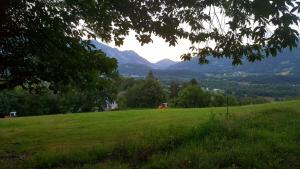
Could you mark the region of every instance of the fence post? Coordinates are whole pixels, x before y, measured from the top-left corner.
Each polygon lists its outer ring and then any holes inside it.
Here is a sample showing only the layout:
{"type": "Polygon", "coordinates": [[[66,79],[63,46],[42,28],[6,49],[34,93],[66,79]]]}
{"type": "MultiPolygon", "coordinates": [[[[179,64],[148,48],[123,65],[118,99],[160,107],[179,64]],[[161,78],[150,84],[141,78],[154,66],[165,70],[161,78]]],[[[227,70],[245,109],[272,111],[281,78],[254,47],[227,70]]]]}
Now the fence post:
{"type": "Polygon", "coordinates": [[[227,120],[229,117],[229,104],[228,99],[228,95],[227,93],[226,97],[227,111],[227,120]]]}

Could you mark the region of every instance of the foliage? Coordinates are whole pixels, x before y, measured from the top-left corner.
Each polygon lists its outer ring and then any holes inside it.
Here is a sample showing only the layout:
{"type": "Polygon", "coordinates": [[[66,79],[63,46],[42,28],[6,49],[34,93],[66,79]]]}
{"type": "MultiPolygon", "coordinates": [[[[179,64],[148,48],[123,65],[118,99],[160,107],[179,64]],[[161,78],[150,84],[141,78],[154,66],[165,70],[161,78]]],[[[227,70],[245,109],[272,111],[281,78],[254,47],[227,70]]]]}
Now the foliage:
{"type": "Polygon", "coordinates": [[[128,108],[127,101],[126,92],[123,92],[119,93],[119,94],[117,98],[118,109],[123,110],[128,108]]]}
{"type": "MultiPolygon", "coordinates": [[[[179,92],[178,96],[173,98],[169,99],[169,101],[171,104],[171,106],[178,107],[183,107],[187,108],[196,107],[211,107],[209,106],[219,107],[226,106],[227,104],[227,97],[225,97],[223,93],[219,92],[215,92],[202,89],[198,83],[196,79],[193,79],[186,83],[183,83],[182,87],[179,91],[179,92]]],[[[238,99],[234,96],[232,95],[228,97],[228,104],[231,106],[237,105],[239,104],[238,99]]],[[[170,90],[172,89],[171,87],[170,90]]]]}
{"type": "Polygon", "coordinates": [[[145,78],[148,80],[157,80],[154,76],[154,75],[151,69],[148,73],[147,77],[145,78]]]}
{"type": "Polygon", "coordinates": [[[208,107],[210,103],[210,94],[207,92],[203,91],[199,85],[190,85],[180,91],[178,98],[176,100],[176,106],[180,107],[189,108],[204,107],[208,107]]]}
{"type": "Polygon", "coordinates": [[[165,92],[158,81],[154,78],[153,74],[149,73],[149,75],[147,78],[143,83],[134,85],[134,86],[127,91],[126,96],[127,106],[133,108],[153,108],[157,107],[164,101],[166,96],[165,92]]]}
{"type": "Polygon", "coordinates": [[[226,105],[226,101],[225,96],[221,93],[212,93],[211,96],[211,106],[216,107],[221,107],[226,105]]]}
{"type": "Polygon", "coordinates": [[[9,112],[15,111],[17,112],[17,116],[38,115],[49,114],[58,114],[63,112],[58,97],[53,94],[48,93],[43,95],[30,94],[27,92],[20,89],[13,91],[2,91],[0,94],[0,113],[2,117],[6,115],[9,115],[9,112]]]}
{"type": "Polygon", "coordinates": [[[169,88],[169,99],[173,99],[178,97],[180,90],[180,86],[178,82],[174,81],[172,81],[169,88]]]}
{"type": "Polygon", "coordinates": [[[240,105],[244,105],[257,104],[267,103],[268,102],[265,98],[261,97],[253,97],[255,98],[250,97],[247,97],[240,99],[240,105]]]}
{"type": "MultiPolygon", "coordinates": [[[[221,107],[227,105],[227,97],[222,90],[213,90],[203,89],[198,83],[195,79],[188,82],[181,83],[177,81],[172,81],[169,83],[163,84],[165,83],[159,84],[164,91],[161,91],[166,95],[167,93],[167,101],[170,107],[221,107]]],[[[149,94],[145,94],[141,92],[148,88],[152,90],[151,87],[145,87],[142,90],[142,86],[147,82],[140,80],[129,78],[122,78],[117,82],[118,86],[118,103],[120,104],[119,109],[125,109],[131,107],[137,107],[142,108],[147,104],[140,105],[141,100],[139,100],[145,96],[142,95],[153,96],[158,95],[154,92],[149,92],[149,94]]],[[[257,104],[266,103],[272,101],[272,98],[261,97],[259,93],[255,93],[258,89],[254,90],[254,93],[248,96],[247,95],[250,90],[246,90],[240,91],[241,87],[239,85],[235,86],[229,82],[229,83],[221,81],[216,81],[213,85],[213,87],[224,87],[225,89],[229,89],[235,93],[234,95],[228,95],[228,105],[231,106],[242,105],[257,104]],[[233,86],[228,86],[230,84],[233,86]]],[[[153,79],[159,83],[154,76],[149,73],[151,75],[146,79],[150,80],[153,79]]],[[[208,80],[203,81],[206,88],[209,87],[208,80]]],[[[162,89],[153,89],[154,91],[158,91],[162,89]]],[[[268,90],[266,87],[262,89],[268,90]]],[[[162,102],[157,102],[158,105],[162,102]]],[[[276,90],[272,91],[276,93],[276,90]]],[[[246,87],[242,88],[246,89],[246,87]]]]}
{"type": "Polygon", "coordinates": [[[16,111],[18,116],[26,116],[45,115],[54,114],[73,113],[82,112],[101,111],[106,101],[110,101],[116,98],[116,89],[111,84],[111,87],[105,87],[105,90],[97,90],[97,88],[93,88],[89,90],[85,90],[83,91],[72,87],[64,88],[64,93],[54,93],[53,91],[44,89],[43,91],[37,94],[32,93],[25,91],[19,87],[14,90],[7,90],[0,92],[0,117],[7,115],[12,111],[16,111]]]}
{"type": "Polygon", "coordinates": [[[221,0],[217,1],[207,0],[172,1],[168,0],[159,1],[155,0],[144,1],[140,0],[102,1],[92,0],[88,1],[72,0],[52,1],[40,0],[1,0],[0,11],[0,44],[1,48],[0,57],[0,89],[11,88],[19,85],[30,89],[38,87],[46,81],[50,89],[58,90],[61,85],[70,84],[79,84],[87,80],[91,72],[103,77],[109,76],[116,68],[116,61],[105,57],[103,53],[92,51],[89,41],[85,41],[83,37],[90,39],[98,37],[102,40],[107,42],[114,40],[116,45],[123,45],[124,38],[133,29],[136,33],[136,38],[143,44],[151,42],[152,35],[160,36],[171,45],[175,45],[180,37],[188,39],[193,43],[192,52],[181,56],[187,61],[193,55],[200,56],[200,63],[208,63],[207,56],[231,58],[234,64],[241,64],[243,56],[250,61],[260,60],[270,55],[274,56],[284,48],[294,48],[298,39],[299,32],[291,26],[299,23],[299,18],[296,14],[300,12],[300,3],[295,0],[280,0],[276,1],[266,0],[246,0],[242,1],[232,0],[221,0]],[[198,48],[198,43],[209,42],[214,42],[215,47],[206,46],[198,48]],[[273,30],[268,31],[272,25],[273,30]]]}
{"type": "Polygon", "coordinates": [[[237,106],[239,104],[237,98],[235,96],[231,95],[228,95],[230,96],[226,96],[228,97],[226,98],[228,102],[228,105],[233,106],[237,106]]]}
{"type": "Polygon", "coordinates": [[[121,92],[125,91],[132,87],[136,84],[144,83],[143,82],[143,80],[139,79],[130,78],[121,76],[117,79],[116,78],[117,88],[118,86],[118,91],[121,92]]]}
{"type": "Polygon", "coordinates": [[[80,25],[80,17],[78,17],[79,11],[69,5],[68,1],[52,1],[36,0],[32,1],[22,0],[6,0],[1,1],[0,42],[1,49],[0,56],[0,89],[12,89],[16,86],[22,86],[23,88],[38,91],[43,87],[47,87],[52,90],[59,91],[63,86],[72,85],[82,88],[87,88],[86,84],[96,78],[102,81],[109,79],[116,69],[117,63],[115,59],[107,58],[104,53],[93,50],[89,42],[80,38],[86,35],[87,29],[81,29],[77,27],[80,25]]]}
{"type": "Polygon", "coordinates": [[[198,85],[198,81],[194,78],[190,80],[189,84],[194,85],[198,85]]]}

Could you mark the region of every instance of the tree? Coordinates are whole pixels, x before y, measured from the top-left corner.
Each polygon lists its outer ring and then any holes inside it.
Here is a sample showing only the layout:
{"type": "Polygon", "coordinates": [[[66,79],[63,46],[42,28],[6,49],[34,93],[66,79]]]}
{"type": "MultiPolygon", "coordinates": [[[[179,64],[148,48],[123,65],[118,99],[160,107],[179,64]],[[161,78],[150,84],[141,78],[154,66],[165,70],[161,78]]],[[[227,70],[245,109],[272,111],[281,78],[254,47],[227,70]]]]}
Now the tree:
{"type": "Polygon", "coordinates": [[[237,99],[234,95],[230,95],[228,96],[227,97],[228,101],[228,105],[231,106],[237,106],[239,104],[237,99]]]}
{"type": "Polygon", "coordinates": [[[136,38],[143,44],[152,42],[152,34],[163,38],[171,45],[175,46],[179,38],[189,39],[192,43],[191,52],[183,55],[181,59],[188,60],[193,56],[199,56],[200,63],[208,63],[207,55],[220,58],[224,57],[232,59],[233,64],[241,64],[243,57],[250,61],[260,60],[270,55],[274,56],[284,48],[296,48],[299,32],[291,26],[298,24],[300,20],[297,15],[300,11],[300,2],[296,0],[216,0],[191,0],[185,1],[159,0],[105,0],[101,1],[93,0],[86,1],[78,0],[2,0],[0,6],[0,89],[9,88],[20,85],[26,88],[31,88],[46,82],[53,89],[57,89],[61,85],[72,83],[76,84],[87,80],[86,78],[90,72],[96,72],[102,77],[110,74],[116,67],[116,61],[106,58],[104,54],[91,50],[92,46],[83,37],[90,39],[97,37],[106,42],[114,40],[116,45],[123,45],[124,37],[129,34],[129,30],[135,30],[136,38]],[[214,44],[212,45],[197,45],[202,44],[214,44]]]}
{"type": "Polygon", "coordinates": [[[4,91],[0,92],[0,118],[3,118],[4,116],[9,115],[9,112],[14,111],[15,111],[15,110],[17,103],[17,98],[15,94],[7,91],[4,91]]]}
{"type": "Polygon", "coordinates": [[[155,78],[153,73],[151,69],[148,73],[147,77],[145,78],[148,80],[156,80],[156,78],[155,78]]]}
{"type": "Polygon", "coordinates": [[[144,80],[137,79],[131,78],[133,77],[127,78],[129,77],[124,77],[120,76],[117,80],[116,78],[116,84],[118,87],[118,92],[122,92],[127,90],[133,86],[138,83],[140,83],[144,80]]]}
{"type": "Polygon", "coordinates": [[[176,81],[172,81],[169,88],[169,99],[173,99],[177,97],[178,97],[180,90],[180,86],[179,85],[176,81]]]}
{"type": "Polygon", "coordinates": [[[128,90],[126,96],[127,106],[133,108],[155,108],[159,106],[164,100],[165,102],[165,93],[160,84],[157,80],[150,78],[149,78],[141,84],[137,84],[128,90]]]}
{"type": "MultiPolygon", "coordinates": [[[[9,112],[16,111],[18,116],[41,115],[82,112],[100,111],[103,110],[105,102],[116,98],[117,92],[115,82],[107,82],[109,85],[100,84],[105,88],[100,89],[94,85],[89,87],[85,90],[78,89],[73,86],[65,86],[63,92],[57,93],[47,89],[44,89],[37,94],[24,90],[20,87],[17,87],[13,90],[5,90],[0,92],[0,118],[6,115],[9,115],[9,112]]],[[[95,82],[90,84],[96,84],[95,82]]]]}
{"type": "Polygon", "coordinates": [[[224,106],[226,105],[226,101],[225,96],[221,93],[212,93],[212,96],[211,105],[215,107],[219,107],[224,106]]]}
{"type": "Polygon", "coordinates": [[[203,91],[199,85],[189,85],[180,91],[179,96],[177,99],[176,104],[176,106],[181,107],[188,108],[205,107],[209,106],[210,100],[210,96],[208,92],[203,91]]]}
{"type": "Polygon", "coordinates": [[[198,85],[198,81],[194,78],[190,80],[189,84],[194,85],[198,85]]]}
{"type": "Polygon", "coordinates": [[[78,29],[80,18],[77,13],[79,9],[75,9],[68,5],[68,1],[53,1],[35,0],[31,1],[23,0],[6,0],[1,1],[0,24],[0,89],[10,89],[20,85],[24,88],[36,90],[46,86],[53,90],[61,90],[62,86],[75,85],[84,89],[88,88],[92,81],[98,84],[99,89],[103,88],[102,83],[108,79],[111,79],[117,67],[117,63],[115,59],[107,58],[103,52],[93,50],[90,42],[83,39],[86,29],[78,29]]]}

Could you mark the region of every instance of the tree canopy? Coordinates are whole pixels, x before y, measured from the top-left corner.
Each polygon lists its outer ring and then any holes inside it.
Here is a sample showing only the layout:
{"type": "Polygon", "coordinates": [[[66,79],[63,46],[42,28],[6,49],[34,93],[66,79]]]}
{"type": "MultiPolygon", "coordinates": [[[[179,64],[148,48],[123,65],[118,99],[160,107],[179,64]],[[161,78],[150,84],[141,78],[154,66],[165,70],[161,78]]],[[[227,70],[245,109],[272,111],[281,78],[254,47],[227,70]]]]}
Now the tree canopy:
{"type": "Polygon", "coordinates": [[[0,6],[0,89],[13,87],[19,85],[30,88],[46,81],[53,89],[61,84],[86,82],[91,71],[99,77],[108,77],[116,68],[115,60],[106,58],[104,54],[94,51],[88,40],[97,37],[106,42],[114,41],[116,45],[121,45],[131,29],[136,32],[136,38],[143,44],[152,42],[152,35],[162,37],[171,45],[175,45],[181,37],[192,41],[191,52],[182,55],[182,59],[189,60],[193,56],[198,56],[200,63],[208,63],[207,57],[211,56],[220,58],[224,57],[232,59],[232,64],[242,64],[243,57],[250,61],[257,61],[269,56],[274,56],[284,48],[293,48],[297,46],[299,31],[293,25],[299,25],[300,2],[296,0],[183,0],[62,0],[2,0],[0,6]]]}
{"type": "Polygon", "coordinates": [[[151,70],[147,76],[146,80],[139,84],[139,83],[136,84],[128,90],[126,94],[128,107],[135,108],[155,108],[159,106],[164,100],[165,102],[165,96],[166,98],[165,92],[162,87],[158,80],[157,81],[153,74],[151,70]]]}
{"type": "Polygon", "coordinates": [[[207,92],[203,90],[202,90],[200,86],[196,84],[191,84],[181,90],[178,97],[176,101],[176,105],[179,107],[189,108],[204,107],[208,107],[210,103],[210,94],[207,92]]]}
{"type": "Polygon", "coordinates": [[[68,1],[26,0],[5,0],[1,2],[0,23],[0,89],[12,88],[19,85],[25,88],[35,90],[45,86],[55,91],[61,90],[62,86],[75,85],[84,88],[88,88],[92,86],[101,90],[104,86],[105,82],[115,75],[117,64],[116,59],[107,58],[104,53],[94,50],[88,41],[83,39],[85,29],[77,28],[80,24],[79,9],[71,9],[68,1]]]}

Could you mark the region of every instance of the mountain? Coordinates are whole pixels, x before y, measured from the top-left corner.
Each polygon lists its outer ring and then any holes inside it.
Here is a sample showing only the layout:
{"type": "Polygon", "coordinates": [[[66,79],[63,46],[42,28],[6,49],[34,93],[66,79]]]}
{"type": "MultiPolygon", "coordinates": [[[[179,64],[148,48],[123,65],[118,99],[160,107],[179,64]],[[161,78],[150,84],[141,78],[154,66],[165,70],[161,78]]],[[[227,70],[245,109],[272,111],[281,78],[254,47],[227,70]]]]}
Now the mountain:
{"type": "Polygon", "coordinates": [[[235,68],[232,66],[230,60],[226,59],[223,59],[209,58],[209,64],[199,64],[199,60],[196,56],[189,61],[183,61],[176,64],[172,65],[167,68],[169,70],[188,70],[204,74],[217,74],[221,73],[230,72],[234,71],[235,68]]]}
{"type": "Polygon", "coordinates": [[[191,61],[185,61],[172,65],[167,68],[169,70],[188,70],[204,74],[218,74],[243,72],[245,73],[261,75],[261,74],[270,75],[300,75],[300,42],[297,48],[292,51],[285,49],[275,57],[269,57],[257,62],[251,63],[245,60],[243,65],[236,66],[232,66],[231,60],[227,59],[221,59],[209,57],[209,64],[198,64],[199,62],[198,58],[192,58],[191,61]]]}
{"type": "Polygon", "coordinates": [[[135,77],[145,77],[151,69],[152,71],[153,69],[153,68],[149,66],[142,64],[135,64],[137,63],[133,64],[129,63],[127,64],[122,64],[118,66],[118,69],[121,74],[126,76],[135,77]]]}
{"type": "Polygon", "coordinates": [[[298,45],[299,47],[291,51],[285,49],[275,57],[271,57],[252,63],[244,61],[243,65],[237,66],[232,66],[232,61],[229,59],[221,59],[209,57],[209,64],[199,64],[198,58],[193,58],[189,61],[175,62],[168,59],[164,59],[154,64],[148,61],[133,51],[121,51],[96,41],[92,41],[96,48],[101,50],[109,56],[117,59],[119,64],[118,70],[122,75],[136,77],[145,77],[150,70],[153,70],[156,76],[163,78],[160,80],[171,79],[178,79],[180,80],[192,78],[219,77],[225,77],[244,78],[243,81],[251,78],[253,82],[259,75],[260,81],[268,79],[277,79],[278,82],[283,79],[300,81],[300,42],[298,45]]]}
{"type": "Polygon", "coordinates": [[[158,69],[165,69],[171,66],[176,64],[178,62],[173,61],[169,59],[165,59],[161,60],[155,63],[158,69]]]}
{"type": "Polygon", "coordinates": [[[135,52],[131,50],[121,51],[115,48],[113,48],[109,46],[99,42],[95,40],[93,40],[92,43],[96,48],[102,50],[108,57],[112,57],[117,59],[119,66],[122,65],[131,64],[129,65],[135,64],[140,65],[144,65],[151,68],[156,68],[156,65],[150,62],[139,55],[135,52]]]}

